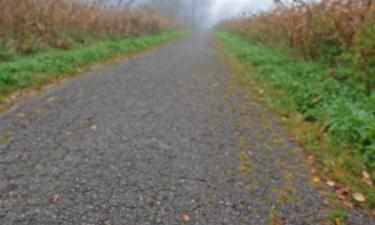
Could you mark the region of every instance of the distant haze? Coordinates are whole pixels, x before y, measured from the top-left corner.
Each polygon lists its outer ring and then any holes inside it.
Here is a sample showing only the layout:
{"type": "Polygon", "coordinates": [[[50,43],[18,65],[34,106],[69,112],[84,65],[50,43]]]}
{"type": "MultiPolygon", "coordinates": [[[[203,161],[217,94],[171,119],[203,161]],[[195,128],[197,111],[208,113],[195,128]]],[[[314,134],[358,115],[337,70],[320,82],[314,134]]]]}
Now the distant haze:
{"type": "Polygon", "coordinates": [[[256,13],[260,11],[265,11],[271,9],[273,5],[273,0],[212,0],[208,12],[208,19],[203,23],[207,26],[211,26],[223,19],[241,16],[244,13],[256,13]]]}
{"type": "MultiPolygon", "coordinates": [[[[115,5],[120,3],[131,7],[146,6],[151,9],[163,14],[175,16],[181,16],[193,21],[195,25],[199,26],[208,27],[212,26],[221,20],[241,16],[245,14],[254,13],[270,10],[274,5],[274,0],[75,0],[78,1],[105,2],[115,5]]],[[[291,0],[282,0],[285,3],[293,1],[291,0]]]]}

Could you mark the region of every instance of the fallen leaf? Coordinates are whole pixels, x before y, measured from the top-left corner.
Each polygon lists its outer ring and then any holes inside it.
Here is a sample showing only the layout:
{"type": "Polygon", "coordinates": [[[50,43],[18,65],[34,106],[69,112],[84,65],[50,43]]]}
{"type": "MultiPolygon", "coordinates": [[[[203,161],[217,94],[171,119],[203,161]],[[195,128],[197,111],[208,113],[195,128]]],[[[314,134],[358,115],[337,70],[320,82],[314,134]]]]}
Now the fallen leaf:
{"type": "Polygon", "coordinates": [[[372,216],[374,216],[375,218],[375,209],[371,211],[372,216]]]}
{"type": "Polygon", "coordinates": [[[346,196],[345,195],[339,194],[338,196],[341,201],[345,201],[346,200],[346,196]]]}
{"type": "Polygon", "coordinates": [[[285,223],[282,219],[276,218],[274,222],[275,222],[275,225],[284,225],[285,223]]]}
{"type": "Polygon", "coordinates": [[[325,132],[329,129],[330,125],[328,124],[326,124],[320,128],[316,133],[317,138],[318,137],[322,137],[325,132]]]}
{"type": "Polygon", "coordinates": [[[342,201],[343,204],[347,207],[351,209],[355,208],[354,207],[353,203],[346,201],[342,201]]]}
{"type": "Polygon", "coordinates": [[[51,97],[49,98],[48,98],[47,102],[50,103],[54,101],[54,99],[55,98],[51,97]]]}
{"type": "Polygon", "coordinates": [[[269,224],[278,225],[284,225],[285,223],[283,219],[279,218],[279,217],[276,213],[272,213],[271,216],[271,223],[269,224]]]}
{"type": "Polygon", "coordinates": [[[337,190],[336,192],[340,195],[342,195],[348,193],[349,189],[350,188],[345,187],[347,188],[342,188],[337,190]]]}
{"type": "Polygon", "coordinates": [[[362,171],[362,173],[363,177],[367,180],[370,180],[371,178],[370,174],[366,171],[362,171]]]}
{"type": "Polygon", "coordinates": [[[25,118],[26,116],[24,113],[20,112],[21,113],[18,113],[15,115],[19,118],[25,118]]]}
{"type": "Polygon", "coordinates": [[[250,151],[248,151],[248,155],[249,157],[253,157],[254,156],[254,152],[250,151]]]}
{"type": "Polygon", "coordinates": [[[368,186],[372,187],[373,185],[373,181],[371,180],[364,180],[364,181],[368,186]]]}
{"type": "Polygon", "coordinates": [[[97,129],[97,125],[91,125],[90,128],[92,131],[96,131],[97,129]]]}
{"type": "Polygon", "coordinates": [[[335,220],[335,224],[338,225],[342,225],[342,224],[339,218],[336,218],[335,220]]]}
{"type": "Polygon", "coordinates": [[[57,204],[58,203],[60,199],[59,195],[55,194],[51,196],[53,197],[50,198],[50,203],[53,204],[57,204]]]}
{"type": "Polygon", "coordinates": [[[189,215],[188,214],[184,214],[182,217],[182,221],[185,223],[189,223],[190,221],[191,220],[189,215]]]}
{"type": "Polygon", "coordinates": [[[313,182],[316,183],[320,183],[321,180],[320,177],[316,176],[313,178],[313,182]]]}
{"type": "Polygon", "coordinates": [[[329,187],[335,187],[336,185],[337,184],[333,181],[328,181],[326,182],[329,187]]]}
{"type": "Polygon", "coordinates": [[[352,197],[357,201],[360,202],[365,202],[366,200],[365,196],[363,194],[359,193],[354,193],[352,197]]]}
{"type": "Polygon", "coordinates": [[[316,96],[318,97],[314,98],[310,104],[310,105],[314,106],[315,105],[322,100],[323,100],[323,97],[321,96],[316,96]]]}
{"type": "Polygon", "coordinates": [[[11,95],[10,98],[10,99],[15,100],[17,99],[17,95],[13,94],[15,95],[11,95]]]}
{"type": "Polygon", "coordinates": [[[311,168],[311,172],[313,175],[317,175],[320,171],[321,170],[317,168],[313,168],[312,170],[311,168]]]}
{"type": "Polygon", "coordinates": [[[315,157],[313,155],[309,155],[308,158],[308,162],[311,166],[312,165],[315,163],[315,157]]]}

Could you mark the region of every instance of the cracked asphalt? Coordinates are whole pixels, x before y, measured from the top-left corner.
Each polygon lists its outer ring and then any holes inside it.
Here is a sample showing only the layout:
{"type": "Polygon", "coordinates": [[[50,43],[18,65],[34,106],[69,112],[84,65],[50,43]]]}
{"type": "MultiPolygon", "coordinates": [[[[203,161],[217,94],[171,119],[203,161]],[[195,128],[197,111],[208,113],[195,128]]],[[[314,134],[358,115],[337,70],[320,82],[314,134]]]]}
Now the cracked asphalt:
{"type": "MultiPolygon", "coordinates": [[[[202,225],[279,224],[326,224],[326,214],[332,210],[320,191],[311,185],[306,158],[299,147],[291,142],[281,127],[264,108],[248,100],[243,92],[233,83],[233,78],[220,57],[211,34],[199,33],[149,53],[90,72],[83,76],[73,79],[63,86],[49,92],[34,100],[21,104],[0,118],[0,225],[154,225],[158,224],[173,225],[183,224],[182,215],[187,214],[190,218],[189,224],[202,225]]],[[[375,224],[372,218],[354,210],[348,213],[348,224],[361,225],[375,224]]]]}

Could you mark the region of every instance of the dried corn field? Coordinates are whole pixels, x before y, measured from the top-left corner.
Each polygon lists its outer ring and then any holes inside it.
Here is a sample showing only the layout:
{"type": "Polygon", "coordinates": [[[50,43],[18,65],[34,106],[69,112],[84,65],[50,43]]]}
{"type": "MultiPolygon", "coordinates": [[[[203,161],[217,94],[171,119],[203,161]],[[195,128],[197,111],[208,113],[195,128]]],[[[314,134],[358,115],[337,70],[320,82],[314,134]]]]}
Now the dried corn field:
{"type": "Polygon", "coordinates": [[[67,49],[71,48],[75,42],[86,44],[91,38],[120,37],[137,36],[147,34],[156,34],[173,29],[177,25],[170,19],[156,14],[150,11],[142,10],[130,10],[125,7],[115,8],[107,5],[95,3],[80,3],[69,0],[0,0],[0,49],[3,49],[0,54],[0,61],[5,60],[12,55],[17,54],[28,54],[47,49],[51,47],[61,49],[67,49]]]}
{"type": "Polygon", "coordinates": [[[344,71],[340,73],[333,71],[331,76],[340,80],[347,80],[354,83],[358,82],[367,84],[368,92],[375,87],[375,8],[374,1],[370,0],[349,1],[343,0],[322,1],[312,4],[302,0],[295,0],[292,6],[286,6],[280,3],[273,11],[261,14],[251,16],[240,19],[223,22],[220,27],[229,31],[234,32],[248,39],[268,45],[281,47],[285,49],[291,49],[296,52],[301,56],[307,59],[319,60],[331,64],[347,66],[353,68],[357,71],[354,76],[351,72],[348,76],[344,71]]]}

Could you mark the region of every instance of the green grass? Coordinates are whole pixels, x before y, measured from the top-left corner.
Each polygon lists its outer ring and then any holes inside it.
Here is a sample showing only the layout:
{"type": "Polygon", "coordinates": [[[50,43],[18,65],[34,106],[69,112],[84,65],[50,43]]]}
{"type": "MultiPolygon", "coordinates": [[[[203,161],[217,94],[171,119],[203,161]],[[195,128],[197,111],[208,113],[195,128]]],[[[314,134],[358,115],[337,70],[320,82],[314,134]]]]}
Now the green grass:
{"type": "Polygon", "coordinates": [[[352,190],[364,193],[371,208],[375,206],[375,195],[373,188],[363,182],[361,172],[366,169],[372,171],[373,178],[375,175],[375,94],[367,97],[365,89],[357,86],[352,86],[340,82],[328,76],[334,68],[315,62],[309,62],[289,56],[284,52],[278,49],[273,49],[251,43],[235,35],[224,32],[218,32],[217,37],[238,61],[240,73],[239,83],[247,87],[254,93],[259,89],[265,90],[269,97],[263,97],[262,101],[272,106],[285,119],[291,119],[289,125],[293,128],[299,141],[309,153],[316,155],[316,161],[322,169],[322,176],[327,176],[327,179],[333,179],[346,186],[350,186],[352,190]],[[345,163],[340,163],[343,159],[345,163]],[[327,134],[321,131],[327,131],[327,134]]]}
{"type": "Polygon", "coordinates": [[[184,36],[190,33],[190,31],[183,31],[179,32],[172,32],[160,35],[156,35],[125,39],[112,39],[104,41],[100,41],[87,46],[80,45],[71,50],[66,51],[54,50],[14,60],[14,61],[0,63],[0,94],[7,94],[23,88],[45,84],[55,79],[69,76],[75,73],[78,68],[101,62],[113,58],[121,56],[127,56],[150,48],[184,36]]]}
{"type": "Polygon", "coordinates": [[[347,224],[345,223],[344,223],[346,214],[344,210],[340,209],[335,209],[331,211],[327,214],[327,218],[334,224],[336,224],[336,220],[338,219],[341,223],[343,225],[347,224]]]}

